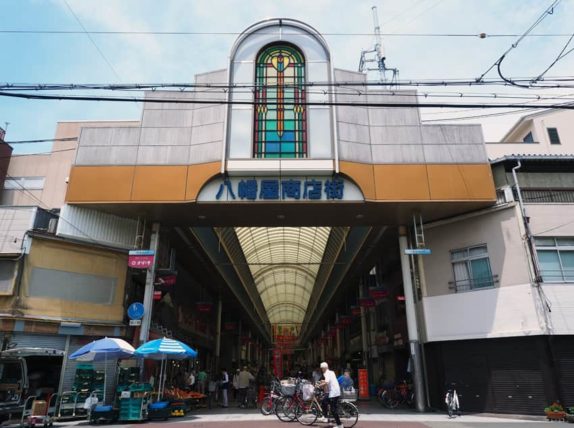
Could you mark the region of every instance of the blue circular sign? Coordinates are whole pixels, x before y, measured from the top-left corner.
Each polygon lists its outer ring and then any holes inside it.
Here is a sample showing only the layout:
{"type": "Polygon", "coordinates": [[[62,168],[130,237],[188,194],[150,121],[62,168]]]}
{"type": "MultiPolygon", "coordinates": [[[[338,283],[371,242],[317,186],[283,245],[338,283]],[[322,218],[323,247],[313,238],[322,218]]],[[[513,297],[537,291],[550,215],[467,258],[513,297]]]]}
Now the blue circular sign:
{"type": "Polygon", "coordinates": [[[136,302],[131,304],[128,308],[127,313],[129,318],[133,320],[138,320],[143,318],[144,312],[144,307],[142,303],[136,302]]]}

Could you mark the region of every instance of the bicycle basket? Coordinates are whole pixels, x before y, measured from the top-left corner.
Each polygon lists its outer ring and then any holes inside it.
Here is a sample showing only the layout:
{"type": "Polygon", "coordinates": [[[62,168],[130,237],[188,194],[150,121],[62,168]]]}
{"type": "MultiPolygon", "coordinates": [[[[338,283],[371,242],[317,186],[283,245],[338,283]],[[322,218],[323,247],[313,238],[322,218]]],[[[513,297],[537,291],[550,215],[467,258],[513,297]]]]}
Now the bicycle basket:
{"type": "Polygon", "coordinates": [[[347,401],[356,401],[357,399],[357,390],[355,389],[349,389],[347,390],[342,390],[341,393],[341,399],[347,401]]]}
{"type": "Polygon", "coordinates": [[[281,391],[282,395],[287,396],[291,396],[295,395],[296,387],[294,384],[282,384],[281,387],[281,391]]]}
{"type": "Polygon", "coordinates": [[[315,392],[315,389],[313,385],[309,383],[303,385],[302,390],[303,401],[308,401],[312,400],[313,397],[315,392]]]}

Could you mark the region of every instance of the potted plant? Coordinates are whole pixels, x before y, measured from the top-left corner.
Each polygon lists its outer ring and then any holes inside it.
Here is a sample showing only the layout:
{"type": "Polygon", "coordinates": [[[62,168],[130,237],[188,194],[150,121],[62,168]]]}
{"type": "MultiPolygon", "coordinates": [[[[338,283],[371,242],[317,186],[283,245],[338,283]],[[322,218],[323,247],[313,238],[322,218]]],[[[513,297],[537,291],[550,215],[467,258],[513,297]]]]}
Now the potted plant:
{"type": "Polygon", "coordinates": [[[574,423],[574,407],[568,407],[566,410],[566,420],[571,423],[574,423]]]}
{"type": "Polygon", "coordinates": [[[549,406],[544,409],[546,416],[548,420],[564,420],[566,417],[566,412],[565,412],[563,407],[560,403],[556,402],[554,402],[549,406]]]}

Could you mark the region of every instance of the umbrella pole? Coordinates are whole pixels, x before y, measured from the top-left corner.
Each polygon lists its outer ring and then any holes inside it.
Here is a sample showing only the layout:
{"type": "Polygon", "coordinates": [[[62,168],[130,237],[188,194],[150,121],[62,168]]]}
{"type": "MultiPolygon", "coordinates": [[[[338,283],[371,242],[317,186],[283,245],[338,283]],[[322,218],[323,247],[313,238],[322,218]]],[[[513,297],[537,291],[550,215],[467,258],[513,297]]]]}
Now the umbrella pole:
{"type": "Polygon", "coordinates": [[[104,378],[103,397],[103,403],[105,406],[106,400],[107,380],[107,353],[105,353],[104,368],[104,378]]]}

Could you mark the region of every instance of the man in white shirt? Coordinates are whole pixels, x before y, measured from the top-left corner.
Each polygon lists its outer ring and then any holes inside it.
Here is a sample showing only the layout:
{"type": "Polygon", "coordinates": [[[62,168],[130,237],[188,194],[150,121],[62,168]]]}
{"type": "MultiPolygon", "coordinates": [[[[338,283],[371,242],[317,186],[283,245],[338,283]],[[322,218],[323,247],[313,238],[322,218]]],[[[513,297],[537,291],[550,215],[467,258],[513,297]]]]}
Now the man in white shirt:
{"type": "Polygon", "coordinates": [[[328,368],[328,364],[326,362],[322,362],[320,366],[322,373],[323,371],[324,381],[319,382],[319,386],[324,388],[326,393],[322,403],[323,417],[319,422],[327,422],[328,410],[330,408],[332,415],[335,420],[337,428],[343,428],[343,427],[338,414],[338,405],[341,393],[340,387],[335,373],[328,368]]]}

